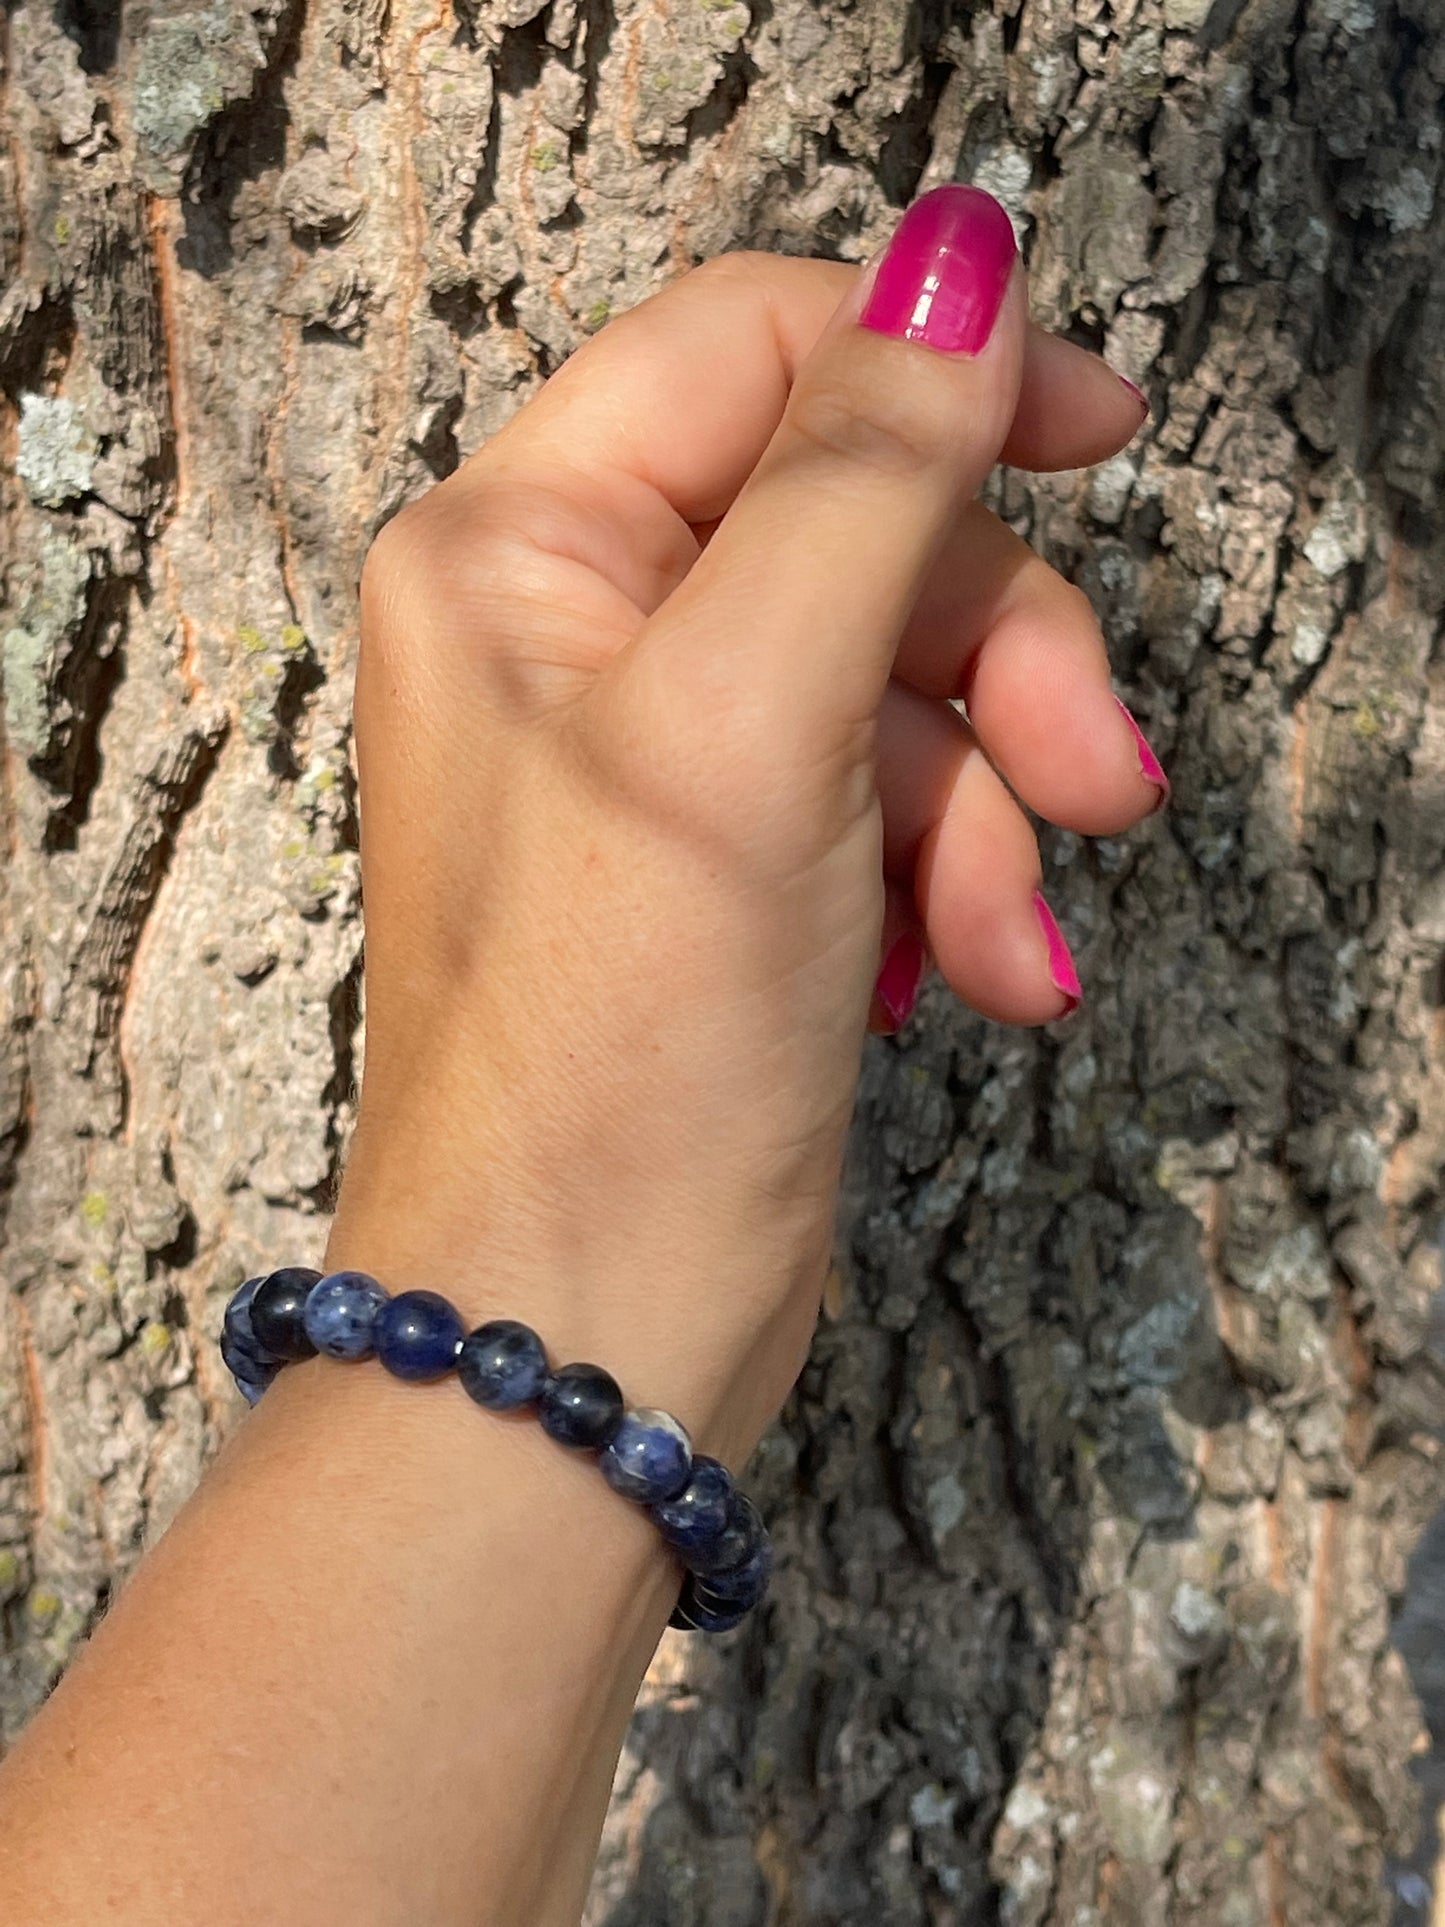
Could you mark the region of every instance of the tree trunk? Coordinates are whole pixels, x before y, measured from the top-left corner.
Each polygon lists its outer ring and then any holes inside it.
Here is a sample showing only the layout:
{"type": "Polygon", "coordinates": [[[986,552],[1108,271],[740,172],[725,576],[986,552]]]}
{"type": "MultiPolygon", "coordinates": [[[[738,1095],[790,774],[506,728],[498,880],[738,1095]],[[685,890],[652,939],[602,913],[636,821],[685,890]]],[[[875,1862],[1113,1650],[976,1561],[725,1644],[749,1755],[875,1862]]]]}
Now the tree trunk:
{"type": "Polygon", "coordinates": [[[831,1300],[804,1383],[754,1473],[783,1554],[774,1602],[755,1629],[717,1647],[667,1637],[629,1741],[589,1917],[594,1927],[1350,1926],[1389,1918],[1381,1862],[1414,1841],[1416,1706],[1387,1630],[1411,1545],[1441,1488],[1428,1325],[1445,1122],[1445,664],[1436,645],[1445,571],[1441,0],[982,0],[975,8],[881,0],[190,0],[186,0],[27,0],[9,16],[0,210],[8,551],[3,641],[8,859],[0,892],[0,1172],[9,1194],[0,1344],[0,1717],[17,1729],[238,1412],[211,1343],[226,1294],[249,1271],[317,1255],[355,1100],[361,949],[348,711],[358,567],[375,527],[486,439],[584,336],[701,257],[739,245],[862,259],[916,189],[959,176],[998,191],[1026,235],[1037,314],[1101,347],[1152,392],[1153,427],[1094,475],[1000,479],[1008,517],[1094,596],[1123,686],[1176,781],[1173,810],[1127,839],[1044,836],[1052,890],[1087,981],[1084,1012],[1041,1036],[987,1026],[933,990],[902,1040],[869,1046],[831,1300]]]}

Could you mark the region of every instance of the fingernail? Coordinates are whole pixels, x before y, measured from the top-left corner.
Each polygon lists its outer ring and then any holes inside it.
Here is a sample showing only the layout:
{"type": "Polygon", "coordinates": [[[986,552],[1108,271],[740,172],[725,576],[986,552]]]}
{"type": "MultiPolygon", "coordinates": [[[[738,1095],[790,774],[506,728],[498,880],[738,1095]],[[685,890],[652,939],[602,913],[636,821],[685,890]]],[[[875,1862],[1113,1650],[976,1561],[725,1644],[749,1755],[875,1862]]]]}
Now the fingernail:
{"type": "Polygon", "coordinates": [[[876,993],[896,1027],[901,1027],[913,1011],[924,974],[927,952],[916,934],[908,932],[899,937],[888,950],[877,980],[876,993]]]}
{"type": "Polygon", "coordinates": [[[1133,734],[1137,749],[1140,770],[1146,780],[1158,787],[1160,794],[1155,809],[1162,808],[1170,796],[1171,786],[1167,775],[1132,714],[1120,698],[1115,696],[1114,700],[1133,734]]]}
{"type": "Polygon", "coordinates": [[[1114,371],[1122,386],[1135,398],[1142,411],[1145,418],[1152,412],[1150,403],[1146,394],[1137,384],[1127,377],[1114,371]]]}
{"type": "Polygon", "coordinates": [[[1082,988],[1068,944],[1043,894],[1036,891],[1033,898],[1035,910],[1047,942],[1050,979],[1067,1000],[1066,1009],[1060,1015],[1068,1015],[1082,1003],[1082,988]]]}
{"type": "Polygon", "coordinates": [[[997,321],[1017,253],[1011,220],[993,196],[969,186],[947,185],[928,192],[906,209],[884,255],[860,318],[862,326],[948,351],[976,355],[986,346],[997,321]]]}

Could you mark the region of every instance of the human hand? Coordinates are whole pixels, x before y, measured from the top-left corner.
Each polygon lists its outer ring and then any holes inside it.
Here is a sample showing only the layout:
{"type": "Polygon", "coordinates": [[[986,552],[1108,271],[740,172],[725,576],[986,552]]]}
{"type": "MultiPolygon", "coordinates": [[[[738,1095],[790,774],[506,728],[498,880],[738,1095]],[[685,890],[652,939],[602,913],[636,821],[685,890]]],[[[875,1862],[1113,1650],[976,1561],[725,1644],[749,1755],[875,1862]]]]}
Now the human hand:
{"type": "Polygon", "coordinates": [[[1027,327],[1023,278],[1003,211],[976,190],[946,188],[914,205],[883,261],[867,269],[745,253],[710,262],[594,336],[484,450],[382,531],[366,567],[356,707],[367,928],[367,1036],[362,1108],[326,1262],[448,1292],[470,1316],[523,1316],[559,1355],[604,1363],[636,1402],[673,1408],[708,1448],[738,1459],[781,1404],[806,1354],[828,1258],[838,1172],[865,1030],[905,1015],[928,951],[957,995],[1005,1022],[1046,1022],[1072,1007],[1071,965],[1039,904],[1039,852],[1020,802],[1080,833],[1119,832],[1163,801],[1163,778],[1111,694],[1105,651],[1089,604],[973,498],[999,458],[1039,469],[1081,466],[1116,452],[1139,428],[1143,403],[1099,359],[1027,327]]]}

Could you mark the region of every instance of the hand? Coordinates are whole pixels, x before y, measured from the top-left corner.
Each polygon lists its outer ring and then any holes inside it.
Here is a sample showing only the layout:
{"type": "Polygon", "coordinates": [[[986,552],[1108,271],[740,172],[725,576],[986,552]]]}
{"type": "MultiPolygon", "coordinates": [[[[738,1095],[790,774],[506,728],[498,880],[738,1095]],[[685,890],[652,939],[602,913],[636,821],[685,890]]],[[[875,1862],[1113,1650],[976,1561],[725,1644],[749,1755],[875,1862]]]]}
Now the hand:
{"type": "Polygon", "coordinates": [[[535,1324],[557,1357],[588,1357],[614,1371],[632,1401],[673,1408],[708,1448],[740,1459],[785,1398],[805,1355],[826,1270],[839,1166],[865,1029],[905,1015],[928,951],[957,995],[1002,1021],[1045,1022],[1073,1007],[1072,964],[1038,897],[1039,853],[1021,803],[1081,833],[1119,832],[1163,801],[1163,776],[1111,692],[1106,655],[1088,602],[973,499],[998,459],[1039,468],[1083,466],[1117,451],[1139,428],[1143,401],[1098,359],[1027,327],[1023,276],[1002,209],[972,189],[944,188],[914,205],[883,261],[869,269],[738,253],[706,264],[589,340],[489,446],[382,532],[366,566],[356,707],[367,928],[367,1038],[362,1107],[327,1261],[449,1292],[470,1316],[517,1315],[535,1324]],[[966,693],[970,724],[946,700],[966,693]]]}

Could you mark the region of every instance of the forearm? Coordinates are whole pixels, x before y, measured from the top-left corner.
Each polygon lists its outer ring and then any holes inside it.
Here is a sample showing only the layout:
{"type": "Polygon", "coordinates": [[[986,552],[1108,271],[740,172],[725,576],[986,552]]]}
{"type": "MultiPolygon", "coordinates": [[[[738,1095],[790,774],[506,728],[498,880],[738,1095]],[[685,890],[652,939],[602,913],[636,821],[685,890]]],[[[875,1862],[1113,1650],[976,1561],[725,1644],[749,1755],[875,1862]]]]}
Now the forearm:
{"type": "Polygon", "coordinates": [[[100,1632],[24,1737],[0,1779],[0,1914],[14,1920],[227,1926],[282,1919],[354,1927],[559,1927],[577,1920],[626,1718],[677,1589],[677,1573],[645,1515],[606,1489],[592,1464],[552,1444],[533,1422],[477,1412],[455,1383],[406,1387],[378,1368],[317,1361],[285,1371],[118,1602],[100,1632]]]}
{"type": "MultiPolygon", "coordinates": [[[[533,1414],[481,1410],[453,1377],[421,1386],[395,1380],[376,1359],[344,1364],[318,1357],[280,1371],[0,1773],[0,1918],[77,1927],[104,1916],[121,1927],[246,1927],[281,1920],[331,1927],[576,1927],[628,1715],[683,1576],[645,1511],[608,1488],[592,1455],[549,1439],[533,1414]]],[[[326,1256],[328,1267],[364,1267],[394,1291],[424,1285],[450,1297],[468,1327],[498,1316],[522,1317],[545,1338],[554,1364],[585,1358],[613,1371],[630,1401],[675,1411],[699,1448],[739,1469],[801,1362],[826,1258],[830,1213],[783,1198],[752,1242],[708,1228],[707,1184],[663,1173],[648,1196],[597,1182],[597,1166],[542,1167],[547,1093],[514,1084],[505,1147],[457,1100],[434,1104],[428,1133],[372,1079],[326,1256]]]]}

